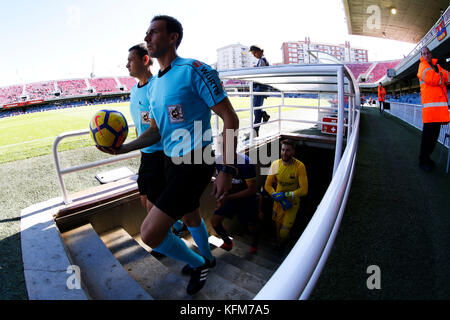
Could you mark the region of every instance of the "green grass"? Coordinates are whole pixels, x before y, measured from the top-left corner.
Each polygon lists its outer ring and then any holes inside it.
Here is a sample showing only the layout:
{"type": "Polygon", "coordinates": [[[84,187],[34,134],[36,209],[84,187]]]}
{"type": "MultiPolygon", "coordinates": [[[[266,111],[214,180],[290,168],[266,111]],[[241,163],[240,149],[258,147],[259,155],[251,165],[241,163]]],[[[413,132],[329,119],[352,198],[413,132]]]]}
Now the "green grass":
{"type": "MultiPolygon", "coordinates": [[[[117,110],[123,113],[127,119],[131,119],[129,112],[129,108],[127,103],[120,103],[116,104],[109,104],[71,108],[34,113],[26,114],[13,117],[0,119],[0,125],[2,132],[0,139],[0,163],[35,157],[51,153],[53,142],[58,135],[64,132],[83,129],[86,129],[93,114],[99,110],[107,108],[117,110]]],[[[89,135],[65,139],[60,145],[59,151],[71,150],[92,145],[92,141],[89,135]]],[[[130,137],[133,137],[134,130],[130,130],[130,137]]]]}
{"type": "MultiPolygon", "coordinates": [[[[2,163],[35,157],[52,153],[52,144],[56,137],[63,132],[86,129],[92,116],[99,110],[104,109],[112,109],[117,110],[123,113],[127,119],[129,123],[133,123],[129,110],[129,102],[124,103],[104,104],[100,105],[71,108],[26,114],[17,116],[0,119],[0,126],[1,130],[0,139],[0,163],[2,163]]],[[[71,150],[94,145],[89,135],[85,135],[76,137],[65,139],[60,143],[58,150],[61,151],[71,150]]],[[[235,109],[249,108],[249,98],[237,97],[231,97],[230,99],[235,109]]],[[[285,104],[290,105],[300,104],[310,106],[317,105],[315,99],[285,99],[285,104]]],[[[248,127],[249,111],[238,112],[239,119],[244,120],[243,124],[248,127]]],[[[281,103],[281,99],[277,98],[268,98],[263,105],[277,105],[281,103]]],[[[127,140],[134,139],[136,136],[134,130],[130,130],[127,140]]],[[[278,109],[267,109],[268,114],[277,116],[278,109]]],[[[284,107],[282,111],[292,110],[294,108],[284,107]]],[[[212,125],[214,128],[215,122],[215,117],[212,117],[212,125]]]]}

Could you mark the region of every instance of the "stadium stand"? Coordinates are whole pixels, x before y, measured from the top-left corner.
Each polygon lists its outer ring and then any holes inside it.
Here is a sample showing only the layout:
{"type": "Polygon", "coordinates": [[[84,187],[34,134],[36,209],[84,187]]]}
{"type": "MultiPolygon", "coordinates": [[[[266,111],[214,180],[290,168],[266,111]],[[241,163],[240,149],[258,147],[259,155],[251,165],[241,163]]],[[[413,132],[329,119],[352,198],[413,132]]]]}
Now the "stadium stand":
{"type": "Polygon", "coordinates": [[[138,82],[132,77],[119,77],[119,82],[124,86],[126,91],[132,90],[130,89],[138,82]]]}
{"type": "Polygon", "coordinates": [[[1,88],[0,89],[0,105],[18,102],[23,91],[23,85],[14,85],[16,86],[12,86],[1,88]]]}
{"type": "Polygon", "coordinates": [[[53,101],[42,104],[36,105],[26,105],[14,108],[8,109],[0,109],[0,118],[13,116],[30,113],[41,112],[58,109],[72,108],[77,107],[91,105],[95,105],[111,103],[117,103],[129,101],[129,97],[120,96],[122,97],[91,97],[88,101],[84,98],[79,98],[80,100],[73,101],[69,101],[65,100],[64,102],[58,101],[53,101]]]}
{"type": "Polygon", "coordinates": [[[86,94],[87,85],[86,84],[85,80],[81,79],[78,79],[74,80],[67,80],[57,81],[57,86],[60,91],[62,96],[74,96],[86,94]]]}
{"type": "Polygon", "coordinates": [[[374,63],[353,63],[351,64],[346,64],[346,65],[350,70],[353,74],[356,81],[360,82],[359,76],[364,77],[366,72],[368,71],[373,64],[374,63]]]}
{"type": "Polygon", "coordinates": [[[392,95],[388,95],[387,100],[391,102],[397,102],[413,104],[421,104],[421,98],[420,93],[401,93],[403,94],[392,95]]]}
{"type": "Polygon", "coordinates": [[[378,62],[376,65],[372,70],[368,76],[367,74],[366,82],[375,83],[381,79],[386,75],[387,71],[387,69],[393,68],[399,64],[401,60],[394,60],[396,61],[392,61],[378,62]]]}
{"type": "Polygon", "coordinates": [[[49,81],[51,82],[44,82],[28,84],[26,86],[24,95],[28,96],[28,100],[32,100],[41,99],[45,100],[51,98],[52,98],[52,94],[55,90],[54,81],[49,81]]]}
{"type": "MultiPolygon", "coordinates": [[[[49,81],[11,86],[0,88],[0,107],[18,103],[22,106],[28,102],[33,103],[33,100],[43,100],[44,105],[48,101],[84,96],[90,97],[107,94],[127,94],[136,83],[136,80],[132,77],[127,76],[115,77],[88,78],[60,80],[49,81]],[[59,98],[55,93],[59,92],[59,98]]],[[[386,75],[387,69],[393,68],[399,64],[401,60],[388,61],[361,63],[350,63],[346,65],[351,71],[359,83],[363,77],[366,83],[376,83],[386,75]]],[[[236,80],[227,80],[223,83],[226,88],[239,88],[248,84],[244,81],[236,80]]],[[[409,103],[420,103],[420,96],[410,94],[401,96],[402,102],[409,103]]],[[[392,96],[393,101],[398,98],[392,96]]]]}
{"type": "Polygon", "coordinates": [[[10,104],[21,103],[25,103],[31,101],[43,100],[43,102],[60,98],[66,99],[71,97],[90,96],[101,94],[116,94],[129,93],[130,89],[136,84],[136,80],[131,77],[119,77],[117,80],[112,77],[105,77],[107,78],[81,79],[55,80],[42,82],[8,86],[0,88],[0,107],[10,104]],[[59,92],[59,96],[54,94],[59,92]],[[90,92],[88,91],[94,89],[90,92]]]}
{"type": "Polygon", "coordinates": [[[231,79],[229,79],[224,82],[224,85],[236,85],[245,84],[248,82],[244,81],[231,79]]]}
{"type": "Polygon", "coordinates": [[[97,93],[110,93],[119,92],[118,87],[117,89],[117,84],[114,78],[92,78],[94,79],[89,79],[89,82],[92,87],[94,87],[97,93]]]}

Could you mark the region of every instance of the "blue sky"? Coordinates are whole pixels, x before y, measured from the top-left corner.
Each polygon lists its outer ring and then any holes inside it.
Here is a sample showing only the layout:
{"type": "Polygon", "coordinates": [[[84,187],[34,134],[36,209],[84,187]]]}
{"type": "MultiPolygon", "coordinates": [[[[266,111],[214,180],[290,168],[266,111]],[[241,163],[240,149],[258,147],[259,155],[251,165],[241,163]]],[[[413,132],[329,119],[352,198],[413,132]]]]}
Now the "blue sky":
{"type": "Polygon", "coordinates": [[[245,45],[258,44],[264,48],[266,56],[271,63],[281,62],[281,42],[303,40],[308,35],[313,42],[342,43],[347,40],[354,46],[369,49],[369,60],[374,61],[400,58],[408,53],[415,45],[381,39],[349,36],[341,0],[297,0],[257,1],[229,0],[225,1],[209,0],[166,0],[162,1],[150,0],[97,0],[93,1],[77,0],[19,0],[14,1],[2,1],[0,5],[0,38],[2,43],[0,51],[0,86],[48,80],[88,77],[93,69],[96,76],[129,75],[125,67],[129,47],[142,41],[151,19],[156,14],[166,14],[174,16],[183,24],[185,34],[178,51],[180,56],[194,58],[210,64],[217,62],[217,48],[238,42],[245,45]]]}

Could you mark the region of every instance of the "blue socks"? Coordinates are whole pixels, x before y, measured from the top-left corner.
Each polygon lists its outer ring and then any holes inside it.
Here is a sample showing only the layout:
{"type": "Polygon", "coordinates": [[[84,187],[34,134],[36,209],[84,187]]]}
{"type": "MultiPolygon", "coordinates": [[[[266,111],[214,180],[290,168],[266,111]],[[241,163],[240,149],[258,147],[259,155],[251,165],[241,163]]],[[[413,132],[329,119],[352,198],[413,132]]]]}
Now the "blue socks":
{"type": "Polygon", "coordinates": [[[154,248],[155,251],[165,255],[171,258],[182,261],[189,264],[192,268],[196,268],[203,265],[206,262],[203,257],[189,249],[183,240],[173,234],[171,230],[169,230],[168,234],[157,248],[154,248]]]}
{"type": "Polygon", "coordinates": [[[202,221],[200,225],[196,227],[189,227],[188,225],[188,229],[197,245],[202,256],[206,257],[209,261],[212,261],[214,257],[213,258],[208,240],[208,232],[205,224],[203,218],[202,221]]]}
{"type": "MultiPolygon", "coordinates": [[[[200,225],[196,227],[187,227],[197,245],[202,256],[199,255],[189,249],[183,240],[173,234],[171,230],[169,230],[168,234],[157,248],[154,248],[155,251],[165,255],[174,259],[180,260],[189,264],[193,268],[199,267],[205,263],[203,256],[212,261],[214,257],[212,255],[208,240],[208,232],[203,218],[200,225]]],[[[181,228],[184,224],[180,221],[176,221],[174,225],[175,229],[181,228]]]]}

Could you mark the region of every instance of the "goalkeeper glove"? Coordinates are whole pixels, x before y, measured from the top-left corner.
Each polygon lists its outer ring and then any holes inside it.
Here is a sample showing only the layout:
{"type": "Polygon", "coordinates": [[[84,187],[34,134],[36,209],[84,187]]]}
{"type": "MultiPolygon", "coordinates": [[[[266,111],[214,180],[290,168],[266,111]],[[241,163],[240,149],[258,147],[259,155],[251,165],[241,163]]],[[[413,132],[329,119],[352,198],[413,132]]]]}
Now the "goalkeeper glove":
{"type": "Polygon", "coordinates": [[[283,211],[285,211],[291,208],[292,208],[292,204],[285,198],[280,201],[283,211]]]}
{"type": "Polygon", "coordinates": [[[283,199],[285,198],[285,193],[283,192],[279,192],[277,193],[273,193],[272,196],[275,201],[279,202],[283,199]]]}

